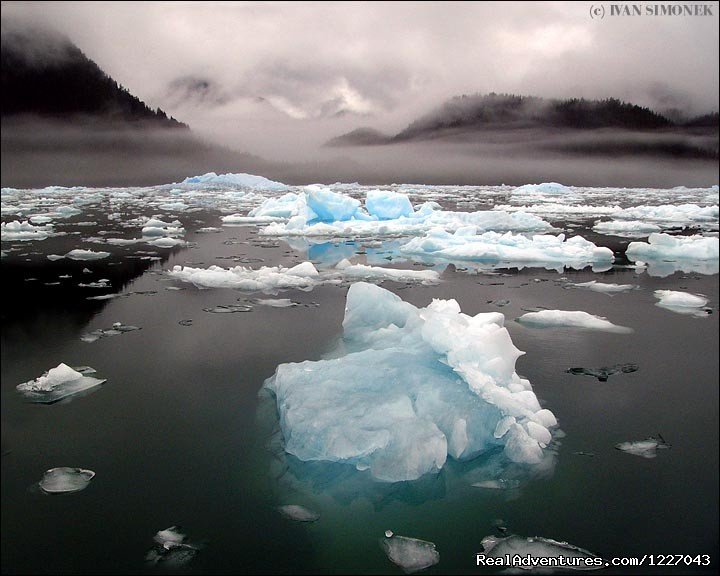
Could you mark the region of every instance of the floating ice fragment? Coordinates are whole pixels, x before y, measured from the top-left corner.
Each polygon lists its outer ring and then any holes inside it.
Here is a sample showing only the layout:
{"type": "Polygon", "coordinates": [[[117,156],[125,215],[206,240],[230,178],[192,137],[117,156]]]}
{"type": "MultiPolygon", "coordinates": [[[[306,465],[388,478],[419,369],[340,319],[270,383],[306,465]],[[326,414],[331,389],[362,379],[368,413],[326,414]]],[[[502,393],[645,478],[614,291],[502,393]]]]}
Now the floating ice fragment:
{"type": "Polygon", "coordinates": [[[8,223],[2,222],[0,225],[0,239],[3,241],[20,241],[43,240],[47,239],[51,234],[49,227],[41,226],[34,226],[28,221],[13,221],[8,223]]]}
{"type": "Polygon", "coordinates": [[[382,220],[396,219],[405,216],[409,216],[413,214],[413,207],[407,195],[395,192],[382,190],[369,190],[366,195],[365,206],[367,211],[370,215],[382,220]]]}
{"type": "Polygon", "coordinates": [[[252,307],[245,305],[238,305],[233,304],[229,305],[220,305],[215,307],[209,308],[203,308],[204,312],[216,313],[220,314],[231,313],[248,312],[252,311],[252,307]]]}
{"type": "Polygon", "coordinates": [[[574,375],[587,375],[595,377],[601,382],[605,382],[608,380],[609,376],[620,373],[631,373],[636,371],[640,368],[635,364],[631,364],[617,364],[609,367],[591,368],[576,367],[568,369],[567,372],[574,375]]]}
{"type": "Polygon", "coordinates": [[[281,308],[294,307],[300,304],[289,299],[257,299],[253,302],[256,304],[276,308],[281,308]]]}
{"type": "Polygon", "coordinates": [[[622,236],[644,236],[653,232],[657,233],[661,231],[660,226],[648,222],[635,220],[626,221],[620,220],[611,220],[613,221],[596,222],[593,227],[593,231],[603,234],[622,236]]]}
{"type": "Polygon", "coordinates": [[[400,282],[420,282],[423,284],[437,284],[439,281],[439,273],[433,270],[412,270],[388,268],[375,266],[369,266],[361,264],[351,264],[346,258],[336,265],[335,269],[339,271],[344,278],[351,280],[388,280],[400,282]]]}
{"type": "Polygon", "coordinates": [[[91,250],[75,249],[65,254],[64,258],[65,257],[74,260],[97,260],[106,258],[110,256],[110,253],[101,251],[97,252],[91,250]]]}
{"type": "Polygon", "coordinates": [[[549,183],[533,184],[527,184],[516,188],[512,191],[512,195],[530,195],[541,194],[554,195],[567,194],[572,191],[567,186],[554,182],[549,183]]]}
{"type": "Polygon", "coordinates": [[[62,363],[41,376],[33,380],[17,385],[16,388],[28,401],[36,403],[54,403],[63,398],[73,395],[104,383],[106,380],[85,376],[83,372],[88,373],[87,367],[83,370],[75,370],[62,363]]]}
{"type": "Polygon", "coordinates": [[[402,568],[405,573],[410,574],[425,569],[438,563],[440,558],[434,543],[418,539],[395,535],[391,531],[385,531],[386,536],[381,541],[381,546],[387,555],[390,561],[402,568]],[[392,535],[387,536],[388,532],[392,535]]]}
{"type": "Polygon", "coordinates": [[[715,237],[707,237],[699,235],[689,236],[676,236],[660,233],[654,233],[649,235],[648,242],[631,242],[626,249],[626,256],[632,260],[684,260],[717,261],[719,257],[719,239],[715,237]]]}
{"type": "Polygon", "coordinates": [[[84,334],[80,339],[85,342],[91,343],[101,338],[118,335],[127,332],[136,331],[142,328],[130,325],[125,325],[119,322],[113,324],[112,329],[100,329],[84,334]]]}
{"type": "Polygon", "coordinates": [[[583,283],[568,283],[563,287],[570,288],[576,288],[585,289],[610,295],[617,293],[638,289],[639,286],[631,284],[602,283],[595,280],[583,283]]]}
{"type": "Polygon", "coordinates": [[[286,185],[279,182],[273,181],[261,176],[243,173],[228,173],[219,175],[214,172],[210,172],[203,175],[185,178],[181,184],[191,184],[218,185],[267,190],[284,190],[288,188],[286,185]]]}
{"type": "Polygon", "coordinates": [[[708,299],[703,296],[678,291],[666,290],[656,290],[653,295],[660,300],[656,305],[677,313],[702,317],[706,317],[710,312],[706,309],[702,308],[708,303],[708,299]]]}
{"type": "Polygon", "coordinates": [[[644,440],[619,443],[614,447],[617,449],[628,453],[634,455],[649,459],[655,458],[657,455],[657,450],[670,448],[670,446],[659,433],[657,437],[650,437],[644,440]]]}
{"type": "MultiPolygon", "coordinates": [[[[562,564],[562,569],[587,570],[592,570],[604,568],[605,564],[601,558],[591,552],[567,543],[541,537],[526,537],[515,535],[506,537],[488,536],[484,538],[481,543],[483,547],[483,555],[492,558],[502,558],[518,556],[523,559],[528,557],[532,560],[546,559],[579,559],[572,564],[566,563],[562,564]]],[[[531,569],[536,566],[533,564],[528,566],[521,566],[525,569],[531,569]]]]}
{"type": "Polygon", "coordinates": [[[278,509],[283,516],[290,519],[301,522],[315,522],[320,518],[319,514],[302,506],[292,504],[278,507],[278,509]]]}
{"type": "Polygon", "coordinates": [[[401,253],[427,255],[452,261],[457,260],[465,260],[487,262],[500,262],[553,264],[580,267],[593,263],[611,263],[614,259],[612,251],[604,247],[599,247],[580,236],[575,236],[566,240],[564,234],[556,235],[535,235],[531,239],[518,234],[489,232],[478,234],[471,228],[462,228],[451,234],[441,229],[433,229],[425,237],[412,239],[401,248],[401,253]]]}
{"type": "Polygon", "coordinates": [[[520,483],[518,480],[510,479],[500,479],[496,480],[488,480],[475,483],[472,484],[473,487],[496,490],[501,490],[514,489],[519,487],[520,483]]]}
{"type": "Polygon", "coordinates": [[[39,483],[40,488],[45,492],[49,494],[75,492],[80,491],[86,488],[91,480],[95,476],[95,472],[79,468],[63,467],[59,467],[47,470],[39,483]]]}
{"type": "Polygon", "coordinates": [[[538,312],[529,312],[518,318],[517,321],[530,327],[536,328],[559,327],[567,327],[588,329],[619,333],[630,333],[634,330],[630,328],[613,324],[605,318],[593,315],[583,311],[543,310],[538,312]]]}
{"type": "Polygon", "coordinates": [[[185,241],[176,238],[164,237],[146,242],[149,244],[161,248],[173,248],[179,246],[183,246],[186,244],[185,241]]]}
{"type": "Polygon", "coordinates": [[[397,295],[371,284],[359,282],[349,287],[344,322],[344,337],[336,359],[280,365],[263,387],[275,395],[286,451],[304,461],[331,461],[347,463],[381,481],[393,482],[413,480],[442,468],[448,456],[465,461],[497,447],[504,447],[503,457],[510,461],[527,464],[540,464],[546,458],[540,444],[549,441],[549,429],[558,424],[550,411],[542,410],[529,382],[514,373],[515,360],[522,354],[512,343],[501,313],[464,315],[455,300],[436,300],[421,310],[401,300],[397,295]],[[502,436],[493,435],[499,422],[506,417],[514,418],[502,436]]]}
{"type": "Polygon", "coordinates": [[[283,288],[297,288],[304,289],[311,288],[319,283],[319,274],[311,262],[304,262],[291,268],[278,267],[263,267],[256,269],[240,266],[227,269],[216,266],[211,266],[207,269],[177,266],[167,272],[171,277],[191,283],[200,288],[234,288],[251,291],[270,291],[283,288]]]}
{"type": "Polygon", "coordinates": [[[192,560],[198,553],[198,548],[185,541],[186,536],[178,531],[178,527],[173,526],[167,529],[159,531],[153,538],[156,544],[146,555],[146,561],[153,564],[160,564],[165,567],[170,568],[176,568],[184,566],[192,560]]]}

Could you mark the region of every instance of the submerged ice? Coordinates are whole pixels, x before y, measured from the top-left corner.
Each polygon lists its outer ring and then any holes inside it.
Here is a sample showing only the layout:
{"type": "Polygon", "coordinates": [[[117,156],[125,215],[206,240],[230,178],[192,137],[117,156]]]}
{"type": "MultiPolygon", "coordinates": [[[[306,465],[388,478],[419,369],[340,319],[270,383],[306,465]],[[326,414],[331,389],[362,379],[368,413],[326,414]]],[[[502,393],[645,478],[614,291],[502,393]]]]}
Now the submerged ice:
{"type": "Polygon", "coordinates": [[[63,467],[58,467],[46,471],[39,483],[40,488],[45,492],[50,494],[76,492],[85,489],[95,475],[95,472],[79,468],[63,467]]]}
{"type": "Polygon", "coordinates": [[[415,479],[442,468],[448,456],[464,461],[499,448],[511,462],[538,464],[545,458],[544,448],[553,440],[549,429],[557,425],[554,415],[540,406],[529,382],[515,373],[515,360],[522,354],[511,341],[500,312],[465,316],[455,300],[436,300],[421,310],[401,300],[398,296],[375,285],[359,282],[348,290],[341,355],[332,359],[280,365],[263,386],[275,395],[286,451],[304,461],[326,461],[348,463],[382,481],[392,482],[415,479]]]}
{"type": "Polygon", "coordinates": [[[399,566],[405,573],[410,574],[425,569],[438,563],[440,558],[438,552],[434,543],[414,538],[396,535],[388,530],[385,534],[381,541],[381,546],[387,555],[390,561],[399,566]]]}

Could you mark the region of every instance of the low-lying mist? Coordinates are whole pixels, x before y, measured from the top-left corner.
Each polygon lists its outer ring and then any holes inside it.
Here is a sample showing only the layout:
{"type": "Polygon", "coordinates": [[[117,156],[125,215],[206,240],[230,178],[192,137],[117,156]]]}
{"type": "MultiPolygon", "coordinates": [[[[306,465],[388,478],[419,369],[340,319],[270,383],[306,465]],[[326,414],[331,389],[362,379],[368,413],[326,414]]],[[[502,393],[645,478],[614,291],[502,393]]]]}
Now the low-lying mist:
{"type": "Polygon", "coordinates": [[[314,183],[353,182],[372,185],[399,183],[458,185],[506,184],[515,185],[532,182],[555,181],[570,185],[636,187],[709,186],[718,183],[717,136],[706,132],[676,134],[671,132],[650,134],[609,131],[584,132],[523,130],[509,131],[485,131],[470,136],[380,145],[337,148],[307,145],[303,162],[280,162],[233,150],[199,138],[190,131],[102,125],[77,121],[72,123],[25,118],[2,118],[2,187],[42,187],[50,185],[123,186],[153,185],[180,181],[186,177],[211,171],[255,173],[293,185],[314,183]],[[707,150],[707,156],[695,154],[695,150],[707,150]]]}

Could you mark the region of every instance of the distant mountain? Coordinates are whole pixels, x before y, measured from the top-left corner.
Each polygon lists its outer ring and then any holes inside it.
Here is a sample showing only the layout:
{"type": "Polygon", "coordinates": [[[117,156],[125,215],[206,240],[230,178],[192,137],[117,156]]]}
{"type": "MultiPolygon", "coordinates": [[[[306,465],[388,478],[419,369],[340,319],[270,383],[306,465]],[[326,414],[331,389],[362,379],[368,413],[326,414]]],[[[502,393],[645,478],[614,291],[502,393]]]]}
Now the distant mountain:
{"type": "Polygon", "coordinates": [[[546,99],[537,97],[492,93],[487,95],[460,96],[452,98],[436,109],[413,122],[395,136],[387,137],[373,128],[361,128],[329,140],[327,146],[355,146],[384,144],[482,133],[489,130],[560,129],[578,131],[604,129],[614,129],[626,131],[652,131],[684,127],[718,127],[718,114],[714,113],[677,123],[650,109],[611,98],[603,100],[571,99],[566,100],[546,99]]]}
{"type": "Polygon", "coordinates": [[[1,87],[2,93],[1,114],[3,118],[21,115],[34,115],[59,119],[84,116],[113,122],[147,124],[154,127],[187,128],[187,126],[171,117],[159,108],[153,110],[110,77],[66,37],[54,31],[34,26],[3,22],[1,48],[1,87]]]}
{"type": "Polygon", "coordinates": [[[713,128],[718,129],[720,125],[720,114],[717,112],[713,113],[707,114],[701,116],[697,116],[688,120],[683,122],[683,126],[694,128],[698,127],[701,128],[713,128]]]}
{"type": "Polygon", "coordinates": [[[332,139],[326,143],[326,146],[364,146],[382,144],[392,141],[392,138],[375,129],[369,128],[359,128],[350,132],[332,139]]]}
{"type": "Polygon", "coordinates": [[[474,130],[486,128],[519,128],[536,127],[581,129],[618,128],[634,130],[663,128],[673,124],[670,120],[649,109],[615,99],[597,100],[576,99],[562,100],[550,100],[542,98],[490,93],[492,94],[454,97],[435,110],[412,123],[394,138],[398,140],[414,139],[432,135],[443,130],[474,130]]]}

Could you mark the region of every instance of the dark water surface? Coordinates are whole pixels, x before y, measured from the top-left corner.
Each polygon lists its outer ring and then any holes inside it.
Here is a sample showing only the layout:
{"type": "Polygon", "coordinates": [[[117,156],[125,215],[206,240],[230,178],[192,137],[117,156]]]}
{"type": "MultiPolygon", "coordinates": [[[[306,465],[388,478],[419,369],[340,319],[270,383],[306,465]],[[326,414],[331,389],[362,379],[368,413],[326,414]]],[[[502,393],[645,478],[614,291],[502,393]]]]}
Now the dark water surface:
{"type": "MultiPolygon", "coordinates": [[[[516,346],[527,353],[517,361],[517,372],[530,380],[541,404],[555,413],[562,431],[553,467],[531,477],[517,490],[485,490],[471,486],[483,458],[462,465],[451,462],[436,476],[394,485],[373,483],[344,465],[309,465],[289,458],[279,464],[271,448],[272,413],[257,392],[280,363],[319,359],[336,345],[339,338],[348,284],[319,286],[310,292],[287,290],[277,295],[304,305],[279,309],[256,305],[247,313],[213,314],[202,309],[269,295],[224,289],[200,290],[169,278],[162,273],[176,264],[233,266],[233,258],[264,259],[249,265],[292,265],[308,258],[279,240],[260,241],[253,227],[234,227],[215,234],[186,234],[191,247],[174,250],[161,261],[131,259],[137,248],[95,247],[114,254],[98,262],[47,261],[44,254],[65,252],[78,244],[70,235],[27,244],[3,258],[2,351],[2,573],[142,573],[160,571],[143,562],[155,532],[176,525],[203,549],[182,573],[401,573],[385,556],[378,543],[385,529],[436,543],[441,562],[426,573],[487,573],[474,565],[481,540],[501,526],[516,534],[565,540],[607,558],[665,554],[711,554],[711,567],[639,567],[634,573],[713,573],[718,567],[718,276],[679,273],[661,279],[620,266],[603,273],[565,271],[568,280],[639,284],[640,290],[614,295],[562,288],[561,273],[536,268],[475,275],[449,265],[437,286],[382,284],[416,306],[426,306],[434,298],[456,298],[465,314],[500,310],[516,346]],[[14,387],[61,363],[93,366],[107,382],[87,395],[52,405],[27,404],[14,387]],[[562,328],[532,329],[513,321],[527,310],[541,307],[586,311],[635,330],[631,335],[562,328]],[[98,473],[85,491],[72,494],[45,496],[34,486],[49,467],[83,467],[98,473]],[[713,313],[703,318],[681,315],[655,306],[657,288],[706,294],[713,313]],[[673,446],[651,460],[616,451],[617,443],[660,434],[673,446]],[[639,371],[612,375],[607,382],[565,372],[570,367],[595,367],[637,363],[639,371]],[[320,520],[311,524],[294,523],[279,515],[277,505],[302,504],[320,513],[320,520]],[[104,301],[84,299],[108,291],[77,287],[77,282],[110,278],[114,290],[130,296],[104,301]],[[91,330],[109,328],[116,321],[143,329],[86,343],[79,338],[91,330]],[[64,274],[73,276],[59,285],[45,285],[64,274]]],[[[194,216],[214,227],[218,220],[202,214],[194,216]]],[[[311,257],[324,258],[328,252],[315,247],[311,257]]],[[[630,573],[627,567],[606,573],[630,573]]]]}

